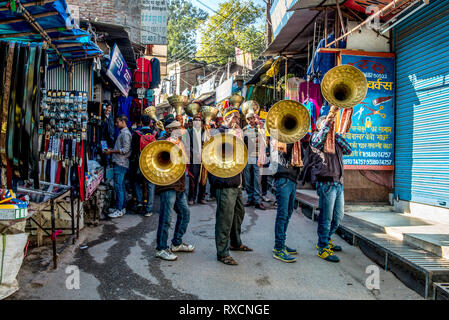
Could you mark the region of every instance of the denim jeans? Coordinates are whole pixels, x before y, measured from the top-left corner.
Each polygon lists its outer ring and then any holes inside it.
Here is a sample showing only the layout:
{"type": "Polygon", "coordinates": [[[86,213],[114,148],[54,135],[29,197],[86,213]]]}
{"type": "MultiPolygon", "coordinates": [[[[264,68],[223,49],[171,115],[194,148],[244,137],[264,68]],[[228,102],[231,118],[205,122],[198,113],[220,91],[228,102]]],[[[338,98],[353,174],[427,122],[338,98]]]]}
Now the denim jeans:
{"type": "MultiPolygon", "coordinates": [[[[145,179],[146,181],[143,182],[145,187],[146,187],[147,193],[147,205],[146,212],[149,213],[153,211],[153,206],[155,189],[155,185],[145,179]]],[[[138,204],[142,204],[143,200],[143,192],[141,183],[138,182],[140,181],[135,181],[136,200],[138,204]]]]}
{"type": "Polygon", "coordinates": [[[276,178],[275,181],[276,192],[277,208],[277,213],[275,223],[275,244],[274,249],[280,250],[284,249],[285,245],[286,235],[288,225],[294,209],[296,194],[296,183],[291,180],[287,178],[276,178]]]}
{"type": "Polygon", "coordinates": [[[186,231],[190,218],[190,211],[187,202],[187,198],[185,192],[177,192],[174,190],[168,190],[160,194],[160,206],[159,221],[157,233],[157,249],[158,251],[167,249],[168,233],[170,226],[172,209],[174,209],[177,214],[177,218],[172,243],[175,246],[182,244],[182,238],[186,231]]]}
{"type": "Polygon", "coordinates": [[[124,167],[114,164],[113,173],[114,171],[114,185],[116,196],[116,209],[121,211],[124,207],[125,209],[126,199],[125,180],[125,175],[128,169],[124,167]]]}
{"type": "Polygon", "coordinates": [[[245,180],[245,187],[248,197],[248,202],[253,202],[251,203],[259,204],[261,201],[261,196],[259,183],[258,178],[259,180],[259,169],[257,165],[258,164],[247,164],[244,170],[245,180]]]}
{"type": "Polygon", "coordinates": [[[320,184],[317,189],[317,192],[319,196],[319,201],[320,213],[318,219],[318,248],[328,248],[331,237],[337,230],[344,216],[344,195],[343,186],[340,184],[320,184]]]}

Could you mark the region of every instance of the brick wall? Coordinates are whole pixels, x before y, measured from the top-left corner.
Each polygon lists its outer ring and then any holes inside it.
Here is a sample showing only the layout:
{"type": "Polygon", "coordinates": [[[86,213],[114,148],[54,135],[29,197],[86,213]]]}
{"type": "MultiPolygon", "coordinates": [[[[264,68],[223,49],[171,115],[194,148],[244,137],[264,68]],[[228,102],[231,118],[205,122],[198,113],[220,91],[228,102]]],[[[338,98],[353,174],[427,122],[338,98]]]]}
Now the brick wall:
{"type": "Polygon", "coordinates": [[[141,19],[140,14],[140,10],[141,0],[69,0],[66,2],[70,5],[74,5],[79,6],[81,19],[92,20],[96,20],[97,22],[108,23],[116,25],[124,26],[129,35],[131,42],[140,43],[140,23],[141,19]]]}

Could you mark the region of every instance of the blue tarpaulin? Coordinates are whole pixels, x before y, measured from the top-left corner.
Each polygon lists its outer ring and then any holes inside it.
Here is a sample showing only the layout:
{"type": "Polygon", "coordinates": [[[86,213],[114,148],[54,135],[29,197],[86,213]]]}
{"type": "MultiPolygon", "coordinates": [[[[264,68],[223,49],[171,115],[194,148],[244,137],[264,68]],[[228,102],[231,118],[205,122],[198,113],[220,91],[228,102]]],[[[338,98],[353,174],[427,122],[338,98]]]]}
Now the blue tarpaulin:
{"type": "MultiPolygon", "coordinates": [[[[95,43],[91,41],[91,35],[77,26],[70,14],[65,0],[58,0],[54,1],[44,0],[39,1],[33,0],[20,0],[20,2],[33,17],[34,19],[46,32],[51,39],[52,44],[56,46],[59,52],[68,60],[75,60],[94,57],[103,54],[101,50],[95,43]]],[[[0,4],[0,40],[27,42],[42,42],[44,40],[40,33],[36,31],[32,24],[25,19],[17,4],[15,13],[10,9],[9,2],[2,1],[0,4]]],[[[48,53],[50,62],[59,60],[60,56],[57,55],[56,51],[49,47],[48,53]]]]}

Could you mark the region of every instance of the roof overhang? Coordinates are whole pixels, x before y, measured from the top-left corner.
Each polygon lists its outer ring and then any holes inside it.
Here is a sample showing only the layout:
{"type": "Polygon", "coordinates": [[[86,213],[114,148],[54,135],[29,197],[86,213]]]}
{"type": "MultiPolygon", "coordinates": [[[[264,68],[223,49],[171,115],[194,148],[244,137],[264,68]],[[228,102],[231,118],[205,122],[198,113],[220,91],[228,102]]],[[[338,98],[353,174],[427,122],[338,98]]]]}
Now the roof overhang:
{"type": "MultiPolygon", "coordinates": [[[[319,0],[298,0],[298,2],[294,5],[287,11],[295,11],[314,8],[318,7],[335,6],[336,4],[336,0],[325,0],[327,1],[319,0]]],[[[342,5],[347,0],[339,0],[339,4],[342,5]]]]}

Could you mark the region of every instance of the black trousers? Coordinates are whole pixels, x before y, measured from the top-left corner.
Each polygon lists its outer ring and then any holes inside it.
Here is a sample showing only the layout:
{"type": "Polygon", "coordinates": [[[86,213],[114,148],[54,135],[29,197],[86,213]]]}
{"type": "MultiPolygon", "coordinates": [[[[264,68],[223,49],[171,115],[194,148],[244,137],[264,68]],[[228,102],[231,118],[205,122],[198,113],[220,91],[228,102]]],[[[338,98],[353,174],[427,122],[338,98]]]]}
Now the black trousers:
{"type": "Polygon", "coordinates": [[[190,167],[190,172],[193,176],[193,179],[190,175],[189,178],[189,184],[188,201],[195,201],[196,198],[198,202],[204,199],[206,186],[202,186],[200,178],[201,172],[201,164],[191,164],[190,167]]]}

